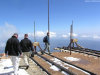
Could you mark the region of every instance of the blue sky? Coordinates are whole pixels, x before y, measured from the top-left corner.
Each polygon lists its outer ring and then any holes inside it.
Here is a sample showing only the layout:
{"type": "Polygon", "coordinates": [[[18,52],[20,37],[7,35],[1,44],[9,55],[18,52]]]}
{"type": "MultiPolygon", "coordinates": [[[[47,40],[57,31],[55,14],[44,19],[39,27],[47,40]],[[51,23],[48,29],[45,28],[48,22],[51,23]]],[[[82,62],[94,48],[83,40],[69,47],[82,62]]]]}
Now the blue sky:
{"type": "MultiPolygon", "coordinates": [[[[79,39],[86,40],[90,40],[99,41],[100,39],[100,1],[98,0],[49,0],[50,2],[50,36],[55,39],[60,38],[65,39],[69,39],[70,26],[72,23],[72,19],[74,23],[74,37],[79,39]]],[[[4,48],[6,43],[7,39],[11,37],[13,33],[17,32],[19,35],[19,39],[22,39],[24,35],[24,33],[28,33],[29,35],[29,37],[33,38],[34,36],[34,20],[36,24],[36,37],[38,37],[42,39],[46,34],[48,26],[48,0],[0,0],[0,36],[0,48],[4,48]]]]}
{"type": "MultiPolygon", "coordinates": [[[[50,31],[55,34],[61,35],[65,35],[67,37],[68,35],[66,34],[70,32],[70,26],[72,22],[73,19],[74,23],[74,32],[78,35],[91,36],[97,36],[95,37],[100,38],[100,34],[99,36],[100,30],[99,31],[100,25],[100,2],[95,2],[97,0],[94,0],[94,2],[91,1],[93,0],[50,0],[50,31]],[[87,2],[88,1],[90,2],[87,2]]],[[[36,23],[36,31],[41,32],[46,32],[48,27],[47,28],[48,22],[48,0],[0,0],[0,27],[2,28],[6,30],[5,27],[7,28],[6,24],[7,25],[9,25],[8,27],[10,30],[10,25],[14,27],[11,27],[15,29],[15,31],[16,31],[20,33],[33,33],[34,29],[34,20],[36,23]]],[[[14,30],[12,31],[14,32],[14,30]]]]}

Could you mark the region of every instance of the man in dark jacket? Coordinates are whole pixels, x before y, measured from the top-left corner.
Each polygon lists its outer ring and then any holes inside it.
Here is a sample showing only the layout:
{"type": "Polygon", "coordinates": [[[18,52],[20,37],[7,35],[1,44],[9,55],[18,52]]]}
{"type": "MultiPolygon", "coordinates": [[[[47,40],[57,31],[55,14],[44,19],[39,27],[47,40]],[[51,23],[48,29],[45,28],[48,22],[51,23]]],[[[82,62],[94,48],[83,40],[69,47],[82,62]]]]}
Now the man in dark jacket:
{"type": "Polygon", "coordinates": [[[11,55],[11,60],[14,67],[14,75],[17,75],[18,74],[19,60],[19,54],[20,56],[22,52],[20,48],[20,44],[18,39],[16,38],[18,38],[18,34],[17,33],[13,33],[15,34],[9,39],[8,40],[6,44],[5,51],[6,56],[8,54],[10,57],[11,55]]]}
{"type": "Polygon", "coordinates": [[[22,39],[20,43],[21,49],[23,53],[25,63],[27,67],[25,68],[28,69],[29,65],[28,60],[29,62],[30,52],[30,51],[34,51],[33,48],[32,42],[28,39],[28,34],[25,34],[24,37],[23,41],[22,39]]]}

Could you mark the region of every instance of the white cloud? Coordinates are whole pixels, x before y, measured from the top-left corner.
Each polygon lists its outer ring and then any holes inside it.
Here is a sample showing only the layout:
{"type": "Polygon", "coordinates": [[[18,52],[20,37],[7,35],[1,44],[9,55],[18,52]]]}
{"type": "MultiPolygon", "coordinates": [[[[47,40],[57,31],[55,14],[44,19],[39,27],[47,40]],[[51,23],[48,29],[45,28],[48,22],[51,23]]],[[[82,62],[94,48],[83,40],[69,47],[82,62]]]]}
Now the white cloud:
{"type": "MultiPolygon", "coordinates": [[[[47,32],[40,31],[36,31],[35,36],[38,37],[43,37],[47,35],[47,32]]],[[[56,37],[56,33],[54,32],[50,32],[50,37],[56,37]]],[[[28,33],[28,36],[31,37],[29,38],[34,37],[34,33],[32,32],[33,33],[28,33]]],[[[24,36],[24,34],[19,34],[19,38],[23,38],[24,36]]]]}
{"type": "Polygon", "coordinates": [[[75,34],[74,32],[73,36],[77,37],[78,35],[79,34],[75,34]]]}
{"type": "MultiPolygon", "coordinates": [[[[73,36],[76,37],[79,35],[75,33],[74,34],[73,32],[73,36]]],[[[67,34],[70,35],[70,33],[67,34]]]]}
{"type": "MultiPolygon", "coordinates": [[[[43,37],[47,35],[47,32],[39,31],[36,32],[36,37],[43,37]]],[[[54,32],[50,32],[50,37],[53,38],[51,37],[56,37],[56,33],[54,32]]],[[[34,37],[34,33],[30,33],[29,32],[30,36],[34,37]]]]}
{"type": "Polygon", "coordinates": [[[96,35],[93,35],[93,38],[96,39],[100,39],[100,36],[96,35]]]}
{"type": "Polygon", "coordinates": [[[79,37],[83,37],[86,38],[91,36],[89,35],[82,35],[79,37]]]}
{"type": "Polygon", "coordinates": [[[89,38],[96,39],[100,39],[100,36],[96,35],[82,35],[79,37],[85,38],[89,38]]]}
{"type": "Polygon", "coordinates": [[[5,45],[5,42],[0,42],[0,46],[2,49],[5,45]]]}
{"type": "Polygon", "coordinates": [[[0,39],[3,40],[7,39],[13,35],[13,34],[17,32],[17,30],[15,26],[7,23],[4,24],[6,25],[0,26],[0,32],[1,30],[0,35],[3,35],[1,36],[0,37],[0,39]]]}
{"type": "Polygon", "coordinates": [[[11,24],[5,23],[5,24],[0,26],[0,36],[1,34],[0,39],[0,50],[3,49],[4,49],[7,39],[11,37],[14,33],[17,33],[17,30],[15,26],[11,24]]]}
{"type": "Polygon", "coordinates": [[[36,34],[37,37],[41,37],[45,36],[45,33],[42,31],[37,31],[36,34]]]}
{"type": "Polygon", "coordinates": [[[62,35],[63,38],[67,38],[69,36],[67,35],[62,35]]]}
{"type": "Polygon", "coordinates": [[[50,32],[50,37],[53,38],[51,37],[56,37],[56,33],[54,32],[50,32]]]}

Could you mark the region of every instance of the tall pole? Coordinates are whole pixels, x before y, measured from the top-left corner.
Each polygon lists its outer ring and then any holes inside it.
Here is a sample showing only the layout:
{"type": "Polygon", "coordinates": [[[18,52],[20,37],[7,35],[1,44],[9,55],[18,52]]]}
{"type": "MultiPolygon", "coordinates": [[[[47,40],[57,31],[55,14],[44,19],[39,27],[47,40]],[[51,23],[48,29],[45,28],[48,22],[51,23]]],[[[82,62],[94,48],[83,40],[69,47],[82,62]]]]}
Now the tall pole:
{"type": "Polygon", "coordinates": [[[49,0],[48,1],[48,32],[50,32],[49,20],[49,0]]]}
{"type": "Polygon", "coordinates": [[[73,21],[72,21],[70,33],[70,42],[73,38],[73,21]]]}
{"type": "MultiPolygon", "coordinates": [[[[36,42],[35,31],[35,20],[34,23],[34,42],[36,42]]],[[[36,46],[34,46],[34,51],[36,54],[36,46]]]]}
{"type": "Polygon", "coordinates": [[[34,23],[34,40],[36,43],[35,32],[35,20],[34,23]]]}
{"type": "Polygon", "coordinates": [[[72,22],[70,30],[70,56],[71,54],[71,46],[73,39],[73,19],[72,22]]]}
{"type": "MultiPolygon", "coordinates": [[[[49,0],[48,1],[48,27],[49,39],[49,44],[50,42],[50,30],[49,19],[49,0]]],[[[48,49],[50,53],[50,43],[49,45],[49,49],[48,49]]]]}

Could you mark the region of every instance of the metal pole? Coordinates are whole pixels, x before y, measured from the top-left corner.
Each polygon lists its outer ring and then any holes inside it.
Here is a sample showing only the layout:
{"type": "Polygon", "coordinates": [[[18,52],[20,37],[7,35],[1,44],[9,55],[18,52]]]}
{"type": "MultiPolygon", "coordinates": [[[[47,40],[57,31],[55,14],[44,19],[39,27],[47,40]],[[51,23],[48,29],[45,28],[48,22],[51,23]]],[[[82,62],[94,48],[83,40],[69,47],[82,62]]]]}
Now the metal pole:
{"type": "MultiPolygon", "coordinates": [[[[35,20],[34,23],[34,42],[36,42],[35,31],[35,20]]],[[[36,46],[34,46],[35,51],[34,51],[36,54],[36,46]]]]}
{"type": "Polygon", "coordinates": [[[49,20],[49,0],[48,1],[48,33],[50,31],[49,20]]]}
{"type": "Polygon", "coordinates": [[[71,46],[73,39],[73,20],[72,23],[70,30],[70,44],[71,42],[70,47],[70,56],[71,54],[71,46]]]}
{"type": "MultiPolygon", "coordinates": [[[[49,0],[48,1],[48,27],[49,39],[49,43],[50,41],[50,29],[49,18],[49,0]]],[[[50,45],[49,44],[49,49],[50,49],[50,45]]],[[[49,51],[50,51],[50,50],[49,50],[49,51]]]]}
{"type": "Polygon", "coordinates": [[[70,34],[70,42],[73,38],[73,20],[72,22],[70,34]]]}
{"type": "Polygon", "coordinates": [[[35,32],[35,20],[34,23],[34,40],[36,43],[35,32]]]}

